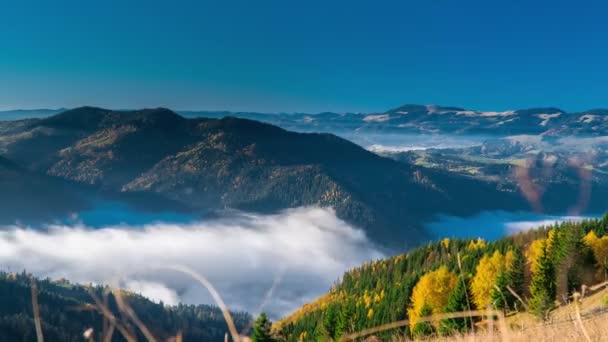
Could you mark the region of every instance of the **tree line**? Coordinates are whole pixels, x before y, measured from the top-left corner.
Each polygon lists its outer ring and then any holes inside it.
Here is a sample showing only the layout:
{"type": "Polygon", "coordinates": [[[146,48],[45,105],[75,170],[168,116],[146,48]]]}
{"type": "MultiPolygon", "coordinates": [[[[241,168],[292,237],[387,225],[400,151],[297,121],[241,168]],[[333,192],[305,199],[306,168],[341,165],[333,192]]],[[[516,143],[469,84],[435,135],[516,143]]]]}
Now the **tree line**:
{"type": "MultiPolygon", "coordinates": [[[[33,298],[37,300],[43,336],[46,341],[83,341],[85,331],[89,330],[88,340],[103,341],[108,332],[104,327],[104,316],[100,312],[95,298],[105,303],[104,305],[114,317],[123,322],[125,329],[129,330],[138,340],[146,340],[136,325],[125,317],[125,313],[120,310],[115,295],[107,287],[72,284],[66,280],[54,281],[47,279],[35,279],[24,273],[0,273],[0,341],[38,341],[34,323],[33,298]],[[34,298],[32,292],[32,283],[37,290],[34,298]]],[[[221,311],[218,307],[207,305],[183,305],[171,306],[153,302],[137,294],[122,291],[122,297],[156,339],[163,341],[181,334],[184,341],[224,341],[224,337],[228,329],[221,311]]],[[[249,314],[233,311],[232,316],[239,331],[250,324],[252,320],[249,314]]],[[[124,341],[123,336],[116,330],[112,336],[111,341],[124,341]]]]}

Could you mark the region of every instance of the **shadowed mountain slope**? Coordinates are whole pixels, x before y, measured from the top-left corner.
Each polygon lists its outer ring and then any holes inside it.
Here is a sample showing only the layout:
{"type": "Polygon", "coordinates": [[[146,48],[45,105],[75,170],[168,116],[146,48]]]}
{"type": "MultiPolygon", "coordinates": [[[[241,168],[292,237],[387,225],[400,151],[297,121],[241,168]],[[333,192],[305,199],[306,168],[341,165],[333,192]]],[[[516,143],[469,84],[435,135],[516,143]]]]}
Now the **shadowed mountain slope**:
{"type": "Polygon", "coordinates": [[[499,192],[490,184],[397,162],[374,154],[353,143],[330,134],[307,134],[290,132],[272,125],[249,120],[230,117],[219,119],[186,119],[164,108],[133,111],[114,111],[84,106],[44,119],[30,120],[0,137],[0,148],[6,155],[31,171],[89,185],[104,191],[125,192],[151,192],[176,201],[203,209],[233,208],[261,212],[269,212],[297,206],[316,205],[334,207],[339,217],[365,230],[371,238],[383,244],[397,246],[412,246],[429,238],[420,224],[436,213],[471,214],[480,209],[521,208],[521,202],[515,195],[499,192]]]}

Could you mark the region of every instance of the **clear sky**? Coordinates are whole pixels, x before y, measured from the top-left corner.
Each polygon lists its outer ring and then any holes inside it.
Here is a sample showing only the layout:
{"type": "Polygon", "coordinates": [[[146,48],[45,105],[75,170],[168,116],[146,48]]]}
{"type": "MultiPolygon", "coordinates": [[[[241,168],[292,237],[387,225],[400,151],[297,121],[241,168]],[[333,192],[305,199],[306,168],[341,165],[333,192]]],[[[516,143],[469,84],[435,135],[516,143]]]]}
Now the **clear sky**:
{"type": "Polygon", "coordinates": [[[379,111],[407,103],[452,105],[485,110],[499,110],[538,106],[555,106],[571,111],[608,106],[608,1],[478,0],[377,0],[373,1],[343,0],[171,0],[4,0],[0,9],[0,108],[72,107],[85,104],[117,108],[165,106],[175,109],[214,109],[268,111],[379,111]]]}

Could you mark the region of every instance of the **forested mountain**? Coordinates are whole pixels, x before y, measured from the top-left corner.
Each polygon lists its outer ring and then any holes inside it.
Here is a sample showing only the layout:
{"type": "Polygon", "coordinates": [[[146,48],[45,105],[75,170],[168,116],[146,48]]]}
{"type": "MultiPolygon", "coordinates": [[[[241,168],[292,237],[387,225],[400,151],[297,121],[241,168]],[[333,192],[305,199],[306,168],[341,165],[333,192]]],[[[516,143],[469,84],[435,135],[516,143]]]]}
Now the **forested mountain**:
{"type": "Polygon", "coordinates": [[[115,111],[91,107],[81,107],[48,118],[0,123],[0,150],[5,158],[38,175],[50,176],[105,192],[152,193],[201,210],[231,208],[265,212],[306,205],[332,206],[339,217],[364,229],[372,239],[388,246],[412,246],[429,238],[421,225],[424,220],[438,213],[451,214],[472,214],[480,210],[497,209],[526,209],[524,202],[517,194],[497,191],[492,184],[397,162],[370,152],[353,143],[330,134],[307,134],[290,132],[275,126],[254,121],[229,117],[218,119],[201,118],[187,119],[163,108],[134,111],[115,111]]]}
{"type": "MultiPolygon", "coordinates": [[[[558,108],[550,107],[504,110],[481,110],[469,109],[452,106],[406,104],[384,111],[365,113],[271,113],[216,111],[179,111],[179,114],[189,118],[197,118],[201,117],[212,118],[237,117],[270,123],[291,130],[333,132],[339,131],[366,132],[395,132],[457,134],[480,134],[496,136],[503,136],[524,134],[565,136],[576,135],[600,136],[608,134],[608,108],[598,108],[577,112],[568,112],[558,108]]],[[[0,120],[10,120],[47,117],[67,110],[28,110],[0,111],[0,120]]]]}
{"type": "Polygon", "coordinates": [[[372,261],[348,272],[328,293],[274,325],[276,334],[286,341],[319,341],[338,340],[342,335],[409,318],[411,325],[380,333],[381,337],[401,336],[418,337],[430,335],[450,335],[467,330],[480,319],[448,319],[431,323],[416,323],[420,317],[435,314],[492,308],[511,314],[526,310],[540,319],[550,318],[552,309],[569,301],[574,291],[581,291],[581,285],[594,285],[607,280],[608,230],[608,214],[601,219],[588,220],[577,223],[568,222],[524,232],[492,242],[471,239],[463,240],[446,239],[417,248],[407,253],[383,260],[372,261]],[[514,294],[522,298],[521,302],[514,294]]]}
{"type": "Polygon", "coordinates": [[[584,213],[599,213],[606,209],[604,199],[608,194],[608,146],[604,137],[588,138],[573,138],[553,139],[549,137],[519,136],[502,139],[489,139],[478,146],[463,148],[450,148],[397,152],[386,151],[377,153],[397,160],[431,169],[439,170],[495,184],[498,190],[520,192],[524,189],[535,189],[529,194],[536,210],[554,212],[568,208],[568,212],[577,214],[584,213]]]}
{"type": "MultiPolygon", "coordinates": [[[[33,297],[37,300],[43,336],[46,341],[83,341],[84,332],[92,328],[91,336],[95,341],[107,340],[101,338],[111,335],[111,341],[125,341],[121,328],[141,340],[145,339],[134,320],[127,315],[125,311],[121,311],[114,295],[105,288],[97,286],[86,286],[71,284],[66,281],[34,280],[37,296],[32,296],[32,278],[25,274],[16,274],[0,273],[0,341],[37,341],[32,303],[33,297]],[[115,328],[109,321],[104,323],[104,317],[101,310],[107,310],[106,318],[112,316],[116,318],[115,328]]],[[[228,330],[220,308],[204,305],[194,306],[190,305],[168,306],[154,303],[143,297],[129,292],[121,291],[121,297],[156,339],[163,340],[181,335],[185,341],[224,341],[225,334],[228,330]]],[[[250,325],[252,319],[248,314],[236,312],[231,314],[239,331],[250,325]]]]}

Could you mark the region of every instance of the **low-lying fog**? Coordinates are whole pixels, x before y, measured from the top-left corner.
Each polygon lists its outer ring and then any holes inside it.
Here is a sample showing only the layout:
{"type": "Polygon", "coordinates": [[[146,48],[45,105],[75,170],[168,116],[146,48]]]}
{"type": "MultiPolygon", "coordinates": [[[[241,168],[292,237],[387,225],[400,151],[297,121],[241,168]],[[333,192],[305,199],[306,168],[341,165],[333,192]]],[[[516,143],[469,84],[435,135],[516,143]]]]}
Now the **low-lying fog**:
{"type": "Polygon", "coordinates": [[[351,141],[373,152],[381,153],[392,152],[403,152],[413,150],[423,150],[431,148],[435,149],[452,148],[463,148],[481,145],[481,144],[490,137],[479,135],[453,135],[441,134],[379,133],[365,133],[351,132],[335,132],[336,135],[351,141]]]}
{"type": "MultiPolygon", "coordinates": [[[[327,291],[332,285],[347,270],[369,260],[385,257],[383,253],[373,246],[363,232],[337,218],[333,210],[311,207],[292,209],[273,215],[257,215],[237,213],[228,218],[187,221],[185,217],[165,214],[158,216],[146,216],[136,212],[120,212],[127,207],[109,207],[115,212],[103,221],[98,219],[110,210],[103,204],[98,212],[90,211],[73,218],[71,222],[40,227],[8,226],[0,230],[0,263],[2,270],[16,272],[26,270],[40,277],[65,278],[73,282],[115,284],[168,304],[182,302],[194,304],[213,303],[206,290],[190,278],[175,272],[155,268],[159,266],[185,266],[208,278],[218,289],[230,308],[255,313],[265,309],[275,319],[287,314],[327,291]]],[[[469,218],[443,217],[427,226],[438,237],[479,237],[494,239],[509,233],[565,219],[580,219],[576,217],[543,216],[525,213],[490,212],[469,218]]]]}
{"type": "Polygon", "coordinates": [[[80,283],[104,283],[117,284],[156,300],[171,304],[182,302],[196,304],[212,302],[206,290],[189,278],[172,271],[160,270],[156,266],[185,266],[208,278],[217,288],[231,309],[248,311],[255,314],[262,309],[270,313],[274,319],[290,312],[328,290],[344,271],[368,260],[385,256],[373,247],[363,232],[350,226],[336,217],[332,209],[308,208],[290,209],[277,215],[237,214],[230,218],[212,219],[187,223],[152,223],[140,225],[119,224],[94,228],[84,224],[57,224],[46,227],[4,227],[0,234],[0,266],[5,271],[19,272],[25,269],[40,277],[63,278],[80,283]]]}

